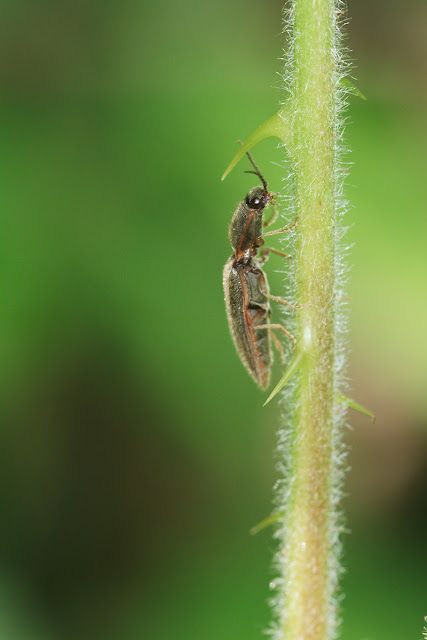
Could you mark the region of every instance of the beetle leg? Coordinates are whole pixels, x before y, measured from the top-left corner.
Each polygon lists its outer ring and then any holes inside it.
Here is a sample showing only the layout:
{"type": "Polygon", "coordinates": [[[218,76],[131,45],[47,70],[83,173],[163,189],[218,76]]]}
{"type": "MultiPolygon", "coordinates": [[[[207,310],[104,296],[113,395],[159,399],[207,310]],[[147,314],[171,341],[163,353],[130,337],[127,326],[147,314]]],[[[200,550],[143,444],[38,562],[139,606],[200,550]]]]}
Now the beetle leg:
{"type": "Polygon", "coordinates": [[[278,351],[279,351],[282,361],[284,361],[285,357],[284,349],[282,345],[272,330],[270,333],[270,334],[278,351]]]}
{"type": "Polygon", "coordinates": [[[289,231],[294,228],[297,224],[298,220],[298,216],[292,225],[276,230],[264,233],[263,236],[268,236],[280,234],[289,231]]]}
{"type": "Polygon", "coordinates": [[[281,251],[274,249],[270,247],[263,247],[260,252],[259,257],[263,265],[267,260],[270,252],[271,252],[280,256],[291,260],[292,256],[281,251]]]}
{"type": "Polygon", "coordinates": [[[256,325],[257,319],[257,317],[260,316],[262,317],[265,314],[265,310],[261,308],[259,311],[252,316],[251,321],[254,328],[255,329],[259,328],[258,327],[257,323],[256,325]]]}
{"type": "Polygon", "coordinates": [[[262,291],[263,295],[268,298],[296,310],[304,307],[308,305],[304,304],[296,306],[281,298],[270,294],[264,291],[262,291]]]}
{"type": "Polygon", "coordinates": [[[263,250],[263,251],[270,252],[270,251],[275,254],[285,258],[292,259],[292,256],[281,251],[273,248],[268,247],[264,247],[263,250]]]}
{"type": "Polygon", "coordinates": [[[266,324],[264,325],[258,325],[257,324],[256,329],[277,329],[282,331],[285,335],[291,339],[294,349],[296,343],[295,338],[292,334],[285,329],[282,325],[278,324],[266,324]]]}
{"type": "Polygon", "coordinates": [[[269,248],[267,247],[263,247],[260,252],[259,257],[263,265],[266,262],[269,256],[269,248]]]}
{"type": "Polygon", "coordinates": [[[266,221],[263,222],[263,226],[264,228],[269,226],[274,223],[277,219],[279,212],[279,210],[277,206],[273,205],[271,205],[273,212],[272,216],[266,221]]]}

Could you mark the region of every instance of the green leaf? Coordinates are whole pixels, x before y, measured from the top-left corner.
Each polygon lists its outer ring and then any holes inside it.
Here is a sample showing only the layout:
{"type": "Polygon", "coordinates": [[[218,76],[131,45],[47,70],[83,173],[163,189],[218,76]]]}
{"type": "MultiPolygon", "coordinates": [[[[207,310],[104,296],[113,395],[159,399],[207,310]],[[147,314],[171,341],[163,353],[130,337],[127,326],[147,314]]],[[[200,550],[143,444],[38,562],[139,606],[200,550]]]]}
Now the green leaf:
{"type": "Polygon", "coordinates": [[[365,101],[367,100],[366,96],[348,79],[346,78],[342,78],[340,82],[352,93],[365,101]]]}
{"type": "Polygon", "coordinates": [[[267,517],[250,529],[250,534],[255,535],[265,528],[274,524],[284,515],[284,511],[280,511],[273,513],[267,517]]]}
{"type": "Polygon", "coordinates": [[[282,377],[273,390],[263,405],[264,406],[270,402],[290,379],[296,372],[300,367],[306,354],[305,347],[299,346],[292,359],[288,367],[282,377]]]}
{"type": "Polygon", "coordinates": [[[245,154],[248,151],[257,143],[268,137],[275,136],[282,140],[285,145],[288,139],[288,132],[286,112],[283,108],[262,124],[249,136],[236,153],[224,173],[221,179],[222,181],[227,176],[245,154]]]}
{"type": "Polygon", "coordinates": [[[371,411],[355,401],[341,394],[337,394],[336,397],[338,402],[342,403],[355,410],[361,413],[370,417],[375,424],[376,419],[376,415],[371,411]]]}

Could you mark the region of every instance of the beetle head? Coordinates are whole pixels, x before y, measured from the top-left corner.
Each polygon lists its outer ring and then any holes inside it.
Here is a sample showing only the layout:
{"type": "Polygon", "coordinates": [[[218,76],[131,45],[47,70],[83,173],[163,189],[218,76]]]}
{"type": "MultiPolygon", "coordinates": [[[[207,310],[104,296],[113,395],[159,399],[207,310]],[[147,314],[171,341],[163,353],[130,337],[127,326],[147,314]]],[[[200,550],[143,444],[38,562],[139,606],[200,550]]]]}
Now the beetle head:
{"type": "Polygon", "coordinates": [[[264,209],[271,200],[271,194],[267,190],[260,186],[251,189],[246,196],[245,201],[246,206],[251,209],[256,210],[260,210],[264,209]]]}

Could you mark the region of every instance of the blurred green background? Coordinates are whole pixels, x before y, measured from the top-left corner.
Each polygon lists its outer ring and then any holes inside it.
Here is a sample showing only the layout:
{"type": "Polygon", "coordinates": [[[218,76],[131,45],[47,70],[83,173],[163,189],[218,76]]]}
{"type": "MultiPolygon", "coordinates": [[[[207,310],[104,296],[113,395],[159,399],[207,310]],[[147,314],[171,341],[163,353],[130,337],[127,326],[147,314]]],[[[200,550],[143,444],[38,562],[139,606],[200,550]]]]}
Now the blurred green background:
{"type": "MultiPolygon", "coordinates": [[[[261,410],[264,395],[256,389],[234,352],[225,318],[221,273],[230,252],[226,232],[233,208],[255,181],[239,166],[223,184],[218,179],[236,149],[236,138],[243,138],[275,111],[280,100],[281,2],[174,2],[3,0],[0,10],[1,245],[0,372],[1,427],[0,632],[1,640],[148,639],[256,640],[267,626],[273,542],[269,531],[250,537],[248,529],[271,511],[277,402],[261,410]]],[[[353,165],[345,190],[352,204],[346,219],[351,250],[351,395],[377,412],[377,425],[353,413],[347,439],[351,449],[345,508],[352,535],[345,537],[343,635],[347,640],[419,640],[427,605],[427,336],[425,175],[426,125],[426,4],[412,0],[374,3],[349,2],[349,45],[357,62],[357,84],[369,100],[350,99],[346,140],[353,165]]],[[[280,189],[282,153],[271,138],[253,152],[274,191],[280,189]]],[[[273,256],[267,266],[272,291],[281,291],[280,259],[273,256]]]]}

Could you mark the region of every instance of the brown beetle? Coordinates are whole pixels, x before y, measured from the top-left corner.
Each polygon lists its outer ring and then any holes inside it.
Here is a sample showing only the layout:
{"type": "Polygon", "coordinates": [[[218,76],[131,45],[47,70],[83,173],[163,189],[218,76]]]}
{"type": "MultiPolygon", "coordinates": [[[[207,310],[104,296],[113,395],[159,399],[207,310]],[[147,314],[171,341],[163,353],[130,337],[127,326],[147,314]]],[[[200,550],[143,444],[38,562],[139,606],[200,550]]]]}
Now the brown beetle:
{"type": "Polygon", "coordinates": [[[271,330],[279,329],[289,337],[295,347],[295,339],[281,324],[270,324],[271,310],[269,300],[272,299],[292,308],[299,308],[278,297],[270,295],[267,279],[262,267],[271,251],[286,258],[290,256],[280,251],[265,247],[261,251],[261,256],[257,257],[258,250],[264,243],[264,236],[280,234],[291,229],[297,224],[296,220],[291,226],[263,234],[263,229],[277,219],[277,212],[267,222],[263,222],[263,215],[266,207],[274,201],[274,194],[268,191],[267,184],[249,154],[247,154],[255,170],[251,172],[259,177],[263,186],[252,188],[237,207],[230,224],[229,237],[233,252],[226,264],[223,273],[223,282],[227,315],[231,334],[237,351],[244,365],[259,386],[264,389],[268,387],[270,380],[270,373],[273,357],[270,340],[270,335],[283,356],[283,348],[271,330]]]}

